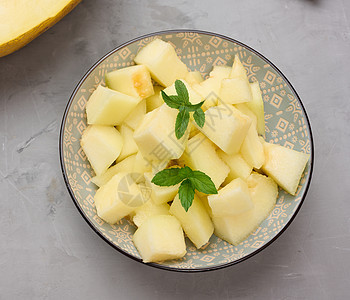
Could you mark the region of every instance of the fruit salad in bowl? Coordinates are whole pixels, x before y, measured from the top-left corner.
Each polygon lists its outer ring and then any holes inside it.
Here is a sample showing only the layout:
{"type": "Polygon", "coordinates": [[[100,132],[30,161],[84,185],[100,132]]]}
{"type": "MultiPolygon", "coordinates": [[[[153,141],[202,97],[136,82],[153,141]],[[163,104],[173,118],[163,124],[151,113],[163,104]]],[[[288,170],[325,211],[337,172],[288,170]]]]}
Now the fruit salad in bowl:
{"type": "Polygon", "coordinates": [[[311,179],[313,158],[313,140],[306,113],[297,94],[282,73],[262,55],[238,41],[213,33],[194,31],[168,31],[148,35],[131,41],[113,50],[93,66],[78,84],[67,106],[62,123],[60,142],[61,165],[68,189],[77,207],[90,226],[106,241],[122,253],[148,265],[176,271],[205,271],[232,265],[254,255],[275,240],[292,221],[304,200],[311,179]]]}

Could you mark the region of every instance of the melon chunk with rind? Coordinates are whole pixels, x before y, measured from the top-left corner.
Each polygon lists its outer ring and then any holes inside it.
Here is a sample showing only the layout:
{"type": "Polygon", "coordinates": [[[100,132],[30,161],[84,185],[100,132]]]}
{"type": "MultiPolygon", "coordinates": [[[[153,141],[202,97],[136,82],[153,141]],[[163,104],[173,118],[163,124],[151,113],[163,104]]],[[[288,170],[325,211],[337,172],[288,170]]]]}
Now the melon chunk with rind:
{"type": "Polygon", "coordinates": [[[192,204],[186,213],[182,205],[178,195],[177,195],[172,203],[170,207],[170,213],[176,217],[180,222],[183,229],[187,236],[193,243],[198,249],[200,248],[208,242],[213,233],[214,229],[211,219],[205,208],[198,197],[195,194],[192,204]]]}
{"type": "Polygon", "coordinates": [[[84,131],[81,138],[80,144],[90,163],[97,176],[102,175],[108,168],[119,156],[123,146],[123,140],[121,135],[117,129],[112,126],[94,125],[89,125],[84,131]]]}
{"type": "Polygon", "coordinates": [[[143,222],[133,235],[133,241],[144,263],[151,262],[156,262],[174,259],[178,259],[182,257],[186,254],[186,247],[183,230],[182,230],[180,222],[173,216],[169,215],[153,215],[143,222]]]}
{"type": "Polygon", "coordinates": [[[130,172],[134,167],[135,160],[136,154],[130,155],[132,156],[127,157],[113,166],[112,166],[105,172],[102,175],[98,176],[94,176],[91,180],[94,184],[100,187],[107,183],[113,176],[121,172],[130,172]]]}
{"type": "Polygon", "coordinates": [[[88,124],[105,125],[109,125],[113,126],[120,125],[141,100],[140,98],[127,95],[99,85],[95,91],[92,94],[86,104],[87,122],[88,124]]]}
{"type": "Polygon", "coordinates": [[[245,212],[253,208],[253,205],[247,183],[240,178],[236,178],[223,188],[219,189],[218,194],[210,195],[208,197],[209,206],[211,207],[212,215],[216,217],[225,216],[232,216],[240,214],[245,212]]]}
{"type": "Polygon", "coordinates": [[[292,195],[295,195],[302,175],[310,156],[309,154],[304,153],[287,148],[277,144],[273,144],[265,142],[263,144],[265,156],[265,162],[262,167],[262,169],[265,173],[271,177],[286,191],[292,195]]]}
{"type": "Polygon", "coordinates": [[[187,76],[188,72],[187,67],[181,60],[177,55],[175,49],[170,43],[163,41],[159,39],[155,39],[141,49],[137,54],[134,60],[137,64],[142,64],[146,65],[150,72],[153,79],[161,85],[167,87],[174,83],[178,79],[183,79],[187,76]]]}
{"type": "Polygon", "coordinates": [[[114,224],[135,210],[136,207],[143,205],[146,201],[142,192],[137,184],[133,175],[127,172],[121,172],[112,177],[108,182],[97,190],[94,199],[95,204],[98,216],[109,224],[114,224]]]}
{"type": "Polygon", "coordinates": [[[245,138],[252,121],[251,119],[231,105],[224,104],[223,104],[209,108],[205,113],[205,123],[202,128],[195,124],[199,130],[221,149],[228,154],[233,154],[238,153],[241,146],[245,138]]]}
{"type": "Polygon", "coordinates": [[[252,209],[238,215],[227,217],[212,217],[215,229],[215,235],[228,242],[236,246],[246,239],[249,235],[253,233],[269,215],[275,206],[278,194],[278,189],[277,185],[273,179],[257,173],[253,173],[248,177],[247,182],[251,196],[254,205],[252,209]]]}
{"type": "Polygon", "coordinates": [[[146,66],[142,65],[137,65],[133,66],[127,67],[110,72],[105,75],[105,80],[106,84],[109,88],[131,96],[138,97],[142,99],[146,98],[154,94],[153,86],[150,74],[146,66]]]}

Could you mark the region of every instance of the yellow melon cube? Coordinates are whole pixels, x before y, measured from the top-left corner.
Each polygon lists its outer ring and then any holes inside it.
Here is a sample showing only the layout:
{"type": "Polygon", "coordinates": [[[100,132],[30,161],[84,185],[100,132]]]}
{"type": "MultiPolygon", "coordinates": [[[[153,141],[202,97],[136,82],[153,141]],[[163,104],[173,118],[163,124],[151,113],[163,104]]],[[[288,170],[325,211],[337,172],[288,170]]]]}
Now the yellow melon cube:
{"type": "Polygon", "coordinates": [[[146,113],[146,99],[145,99],[140,102],[137,105],[126,118],[125,117],[124,123],[134,130],[136,129],[143,119],[146,113]]]}
{"type": "Polygon", "coordinates": [[[182,229],[179,221],[174,216],[166,215],[155,215],[150,217],[145,221],[141,225],[136,231],[133,236],[133,241],[144,262],[156,262],[173,259],[182,258],[186,253],[186,246],[182,229]]]}
{"type": "Polygon", "coordinates": [[[203,205],[197,196],[195,195],[191,206],[186,213],[185,209],[182,207],[178,194],[172,203],[170,207],[170,213],[176,217],[180,222],[183,229],[187,236],[193,243],[198,249],[200,248],[208,242],[213,233],[214,229],[211,219],[203,205]]]}
{"type": "Polygon", "coordinates": [[[103,175],[93,177],[91,180],[94,184],[100,187],[107,183],[113,176],[121,172],[130,172],[133,170],[135,161],[136,154],[134,154],[124,159],[108,169],[107,171],[102,174],[103,175]]]}
{"type": "Polygon", "coordinates": [[[231,216],[243,213],[253,208],[253,205],[247,183],[241,179],[237,178],[232,181],[227,185],[223,188],[218,191],[218,194],[210,195],[208,197],[208,203],[211,208],[213,216],[217,217],[224,216],[231,216]]]}
{"type": "Polygon", "coordinates": [[[123,124],[118,127],[120,133],[123,139],[123,146],[120,154],[117,160],[117,162],[119,162],[123,160],[127,157],[138,152],[138,149],[133,137],[133,130],[127,125],[123,123],[123,124]]]}
{"type": "Polygon", "coordinates": [[[182,157],[184,164],[188,166],[194,170],[198,170],[203,172],[209,176],[213,182],[216,188],[217,188],[223,183],[229,172],[229,167],[220,159],[215,150],[215,147],[210,140],[208,140],[203,134],[199,133],[193,137],[189,140],[185,151],[182,157]]]}
{"type": "Polygon", "coordinates": [[[135,214],[132,218],[132,220],[137,227],[140,227],[145,220],[154,215],[170,215],[169,211],[170,207],[167,203],[159,204],[155,204],[150,198],[146,203],[139,207],[135,209],[135,214]]]}
{"type": "Polygon", "coordinates": [[[151,161],[149,161],[145,159],[140,151],[138,151],[135,157],[134,167],[133,168],[133,172],[142,174],[146,172],[150,172],[152,170],[152,166],[151,161]]]}
{"type": "Polygon", "coordinates": [[[89,125],[85,130],[82,135],[80,143],[82,148],[86,155],[97,176],[103,174],[113,162],[117,159],[120,154],[121,150],[123,146],[123,140],[121,135],[118,130],[111,126],[95,125],[89,125]]]}
{"type": "Polygon", "coordinates": [[[147,112],[149,112],[159,107],[163,104],[164,104],[164,100],[162,99],[160,91],[162,90],[162,87],[158,86],[154,86],[154,95],[151,96],[146,99],[146,108],[147,112]]]}
{"type": "Polygon", "coordinates": [[[134,60],[137,64],[142,64],[146,65],[150,72],[154,80],[163,86],[167,87],[174,83],[176,79],[184,79],[187,75],[188,72],[187,67],[180,59],[177,55],[172,45],[159,39],[155,39],[140,50],[136,56],[134,60]]]}
{"type": "Polygon", "coordinates": [[[114,176],[104,185],[98,189],[94,197],[95,207],[96,205],[97,215],[109,224],[114,224],[124,217],[131,213],[137,207],[143,205],[146,201],[142,192],[136,182],[134,177],[129,173],[121,172],[114,176]]]}
{"type": "Polygon", "coordinates": [[[230,77],[231,69],[233,69],[229,66],[223,65],[224,66],[220,66],[216,65],[218,66],[213,66],[213,68],[211,72],[209,74],[209,78],[216,78],[220,81],[223,79],[228,78],[230,77]]]}
{"type": "Polygon", "coordinates": [[[249,165],[243,158],[240,153],[229,155],[219,149],[217,152],[219,156],[225,163],[230,169],[230,171],[224,183],[227,184],[233,180],[237,178],[240,178],[244,180],[248,178],[252,171],[252,166],[249,165]]]}
{"type": "Polygon", "coordinates": [[[309,159],[309,155],[304,153],[300,152],[275,144],[265,142],[263,143],[265,155],[265,162],[262,167],[262,170],[268,175],[274,179],[278,184],[280,186],[290,194],[295,195],[297,190],[300,179],[307,163],[309,159]]]}
{"type": "Polygon", "coordinates": [[[107,86],[112,89],[131,96],[142,98],[146,98],[154,94],[153,87],[150,74],[146,66],[142,65],[132,66],[123,68],[110,72],[105,75],[105,81],[107,86]]]}
{"type": "Polygon", "coordinates": [[[247,73],[240,59],[238,54],[236,54],[234,60],[234,61],[229,78],[240,78],[244,79],[248,81],[247,73]]]}
{"type": "Polygon", "coordinates": [[[263,164],[265,161],[265,156],[263,146],[260,140],[257,132],[256,127],[253,123],[251,125],[246,136],[242,145],[240,151],[243,157],[247,163],[256,169],[260,169],[263,164]]]}
{"type": "Polygon", "coordinates": [[[253,173],[248,177],[247,182],[250,192],[253,204],[254,204],[253,208],[241,214],[227,217],[212,217],[215,229],[214,233],[222,239],[236,246],[244,240],[253,232],[258,228],[262,221],[266,219],[274,208],[278,194],[278,188],[274,180],[261,174],[253,173]]]}
{"type": "Polygon", "coordinates": [[[175,197],[178,192],[179,184],[172,186],[158,186],[151,182],[154,176],[154,174],[150,172],[144,173],[144,174],[146,186],[148,186],[152,191],[151,197],[153,202],[158,205],[169,202],[169,201],[173,201],[175,197]]]}
{"type": "Polygon", "coordinates": [[[162,106],[146,114],[143,120],[134,133],[134,139],[141,153],[146,160],[151,161],[164,161],[172,159],[176,159],[180,157],[184,151],[189,133],[188,129],[183,136],[178,140],[175,135],[175,123],[178,111],[169,107],[164,103],[162,106]]]}
{"type": "Polygon", "coordinates": [[[185,78],[184,78],[186,82],[187,82],[191,85],[200,83],[204,80],[200,72],[198,71],[190,71],[192,72],[188,72],[185,78]]]}
{"type": "Polygon", "coordinates": [[[87,121],[88,124],[109,125],[113,125],[113,126],[121,124],[128,115],[137,105],[141,99],[137,97],[130,96],[110,89],[99,85],[95,91],[91,95],[86,105],[87,121]]]}
{"type": "Polygon", "coordinates": [[[228,78],[222,80],[219,95],[221,100],[226,103],[231,104],[243,103],[252,101],[252,95],[250,86],[248,81],[244,79],[240,78],[228,78]]]}
{"type": "Polygon", "coordinates": [[[260,89],[259,82],[255,81],[257,82],[250,83],[251,90],[252,94],[252,101],[246,103],[247,107],[256,115],[257,119],[257,129],[259,134],[264,136],[265,134],[265,129],[264,108],[264,102],[262,98],[262,94],[260,89]]]}
{"type": "Polygon", "coordinates": [[[209,108],[205,113],[205,125],[201,128],[196,125],[201,132],[220,148],[228,154],[234,154],[238,152],[245,138],[252,121],[252,120],[231,105],[220,105],[209,108]]]}
{"type": "Polygon", "coordinates": [[[248,108],[247,103],[241,103],[239,104],[235,104],[234,107],[236,108],[244,114],[251,118],[252,122],[257,129],[257,118],[254,112],[253,112],[248,108]]]}

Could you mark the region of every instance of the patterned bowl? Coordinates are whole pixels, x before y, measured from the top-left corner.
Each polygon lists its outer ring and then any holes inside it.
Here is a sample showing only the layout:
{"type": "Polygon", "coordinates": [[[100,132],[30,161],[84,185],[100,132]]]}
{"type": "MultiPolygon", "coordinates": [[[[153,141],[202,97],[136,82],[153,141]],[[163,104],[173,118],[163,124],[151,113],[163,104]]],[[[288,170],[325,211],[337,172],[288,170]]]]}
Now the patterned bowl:
{"type": "Polygon", "coordinates": [[[280,144],[287,147],[310,154],[310,159],[305,170],[296,196],[291,196],[280,189],[277,204],[267,219],[243,242],[236,247],[213,235],[205,248],[198,251],[187,239],[187,254],[183,259],[147,264],[151,266],[174,271],[204,271],[218,269],[232,265],[251,257],[272,243],[290,224],[299,210],[305,198],[311,179],[313,164],[313,143],[310,125],[304,108],[299,97],[287,79],[270,61],[253,49],[233,39],[214,33],[191,30],[172,30],[149,34],[130,41],[118,47],[100,59],[81,79],[68,102],[62,121],[60,136],[60,157],[63,176],[72,199],[83,217],[95,232],[104,240],[120,252],[142,263],[142,261],[132,242],[132,236],[136,228],[132,223],[125,219],[114,225],[107,224],[97,216],[93,199],[96,187],[90,180],[94,173],[80,145],[81,134],[86,127],[86,119],[85,106],[89,97],[96,87],[104,81],[104,74],[114,69],[133,65],[133,59],[138,50],[155,38],[160,38],[173,44],[177,53],[191,70],[199,70],[205,77],[214,65],[232,65],[234,54],[239,54],[243,64],[247,70],[250,81],[259,80],[265,106],[266,137],[267,141],[280,144]]]}

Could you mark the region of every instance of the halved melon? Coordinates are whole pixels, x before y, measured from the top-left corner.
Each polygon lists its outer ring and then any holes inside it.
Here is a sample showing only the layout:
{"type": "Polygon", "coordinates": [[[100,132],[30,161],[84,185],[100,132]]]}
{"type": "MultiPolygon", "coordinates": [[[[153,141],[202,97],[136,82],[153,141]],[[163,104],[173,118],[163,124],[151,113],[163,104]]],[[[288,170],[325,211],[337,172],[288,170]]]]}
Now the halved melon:
{"type": "Polygon", "coordinates": [[[72,10],[81,0],[13,0],[9,1],[1,1],[0,10],[0,57],[7,55],[21,48],[27,44],[56,23],[72,10]]]}

